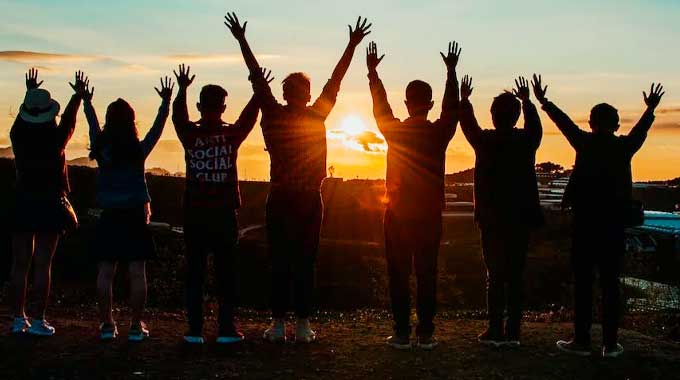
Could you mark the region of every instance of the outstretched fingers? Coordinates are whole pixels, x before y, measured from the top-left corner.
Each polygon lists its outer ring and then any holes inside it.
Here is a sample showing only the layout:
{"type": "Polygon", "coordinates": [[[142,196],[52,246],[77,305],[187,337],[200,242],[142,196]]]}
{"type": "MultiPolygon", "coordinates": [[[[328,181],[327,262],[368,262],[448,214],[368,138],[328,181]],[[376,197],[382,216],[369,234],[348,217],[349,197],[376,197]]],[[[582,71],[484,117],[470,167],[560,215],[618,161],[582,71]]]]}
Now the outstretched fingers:
{"type": "Polygon", "coordinates": [[[272,76],[272,71],[265,68],[261,68],[263,77],[267,83],[270,83],[276,78],[272,76]]]}
{"type": "Polygon", "coordinates": [[[469,75],[465,75],[463,78],[461,88],[461,96],[464,98],[469,98],[474,89],[472,86],[472,79],[469,75]]]}
{"type": "Polygon", "coordinates": [[[542,75],[533,74],[532,82],[531,84],[533,88],[534,94],[539,101],[543,104],[547,100],[545,96],[547,92],[548,85],[543,86],[542,79],[542,75]]]}

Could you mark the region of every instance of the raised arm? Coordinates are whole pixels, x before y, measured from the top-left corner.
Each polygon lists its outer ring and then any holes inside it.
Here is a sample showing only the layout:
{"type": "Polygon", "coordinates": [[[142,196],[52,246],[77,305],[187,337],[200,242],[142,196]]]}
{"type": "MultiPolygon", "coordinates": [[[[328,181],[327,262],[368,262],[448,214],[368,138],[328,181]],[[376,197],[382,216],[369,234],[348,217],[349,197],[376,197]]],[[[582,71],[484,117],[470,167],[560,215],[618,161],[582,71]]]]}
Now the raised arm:
{"type": "Polygon", "coordinates": [[[386,91],[382,82],[377,72],[377,67],[384,57],[384,54],[378,58],[377,47],[376,42],[371,42],[367,48],[367,54],[366,59],[368,70],[368,75],[370,91],[372,96],[373,104],[373,111],[376,122],[379,129],[383,135],[389,132],[390,126],[400,121],[394,115],[390,105],[388,101],[386,91]]]}
{"type": "Polygon", "coordinates": [[[459,85],[456,72],[456,67],[460,56],[461,50],[456,41],[449,43],[447,55],[440,53],[447,69],[447,76],[441,114],[437,124],[443,131],[445,139],[449,140],[454,136],[459,119],[458,113],[460,100],[459,91],[459,85]]]}
{"type": "Polygon", "coordinates": [[[82,71],[78,71],[75,75],[75,83],[69,83],[74,92],[61,117],[58,127],[59,145],[64,148],[72,136],[75,128],[77,113],[83,98],[88,90],[89,81],[82,71]]]}
{"type": "Polygon", "coordinates": [[[536,108],[531,101],[530,96],[529,81],[521,76],[515,80],[516,89],[513,89],[513,93],[522,103],[522,108],[524,115],[524,130],[533,149],[537,150],[540,145],[542,138],[542,124],[536,108]]]}
{"type": "MultiPolygon", "coordinates": [[[[25,75],[25,83],[27,92],[31,90],[39,88],[43,83],[45,81],[38,82],[38,70],[35,68],[31,68],[25,75]]],[[[21,117],[18,113],[15,120],[15,121],[10,129],[10,138],[14,143],[14,139],[18,131],[19,126],[23,124],[17,122],[21,117]]]]}
{"type": "Polygon", "coordinates": [[[162,100],[161,105],[158,111],[157,116],[151,128],[141,142],[142,151],[145,158],[149,155],[159,140],[161,136],[169,114],[170,101],[172,97],[172,93],[174,88],[174,84],[168,76],[160,79],[161,89],[155,88],[156,91],[162,100]]]}
{"type": "Polygon", "coordinates": [[[90,90],[88,85],[84,94],[83,93],[84,107],[84,111],[89,128],[90,149],[93,149],[97,145],[101,132],[101,130],[97,115],[92,103],[94,92],[94,86],[90,90]]]}
{"type": "Polygon", "coordinates": [[[649,95],[645,92],[643,92],[644,101],[647,106],[647,108],[638,122],[633,128],[628,135],[628,138],[630,142],[631,155],[638,151],[642,146],[647,136],[647,134],[655,119],[654,112],[660,102],[662,97],[665,93],[662,85],[652,83],[649,95]]]}
{"type": "Polygon", "coordinates": [[[460,104],[460,120],[461,128],[466,139],[472,147],[476,149],[479,144],[482,134],[482,130],[477,121],[475,116],[473,107],[469,100],[470,95],[473,91],[472,82],[472,78],[467,75],[465,75],[462,81],[461,89],[460,91],[462,100],[460,104]]]}
{"type": "Polygon", "coordinates": [[[253,85],[253,90],[264,112],[277,104],[276,100],[273,95],[269,83],[271,82],[260,67],[255,56],[250,47],[245,36],[247,21],[241,25],[239,20],[234,12],[226,14],[224,23],[238,42],[245,62],[249,72],[249,78],[253,85]]]}
{"type": "Polygon", "coordinates": [[[582,130],[572,121],[568,115],[547,99],[546,94],[548,86],[542,87],[542,76],[534,74],[532,84],[535,96],[542,106],[542,108],[556,125],[561,132],[567,139],[571,146],[578,150],[581,146],[586,134],[587,133],[582,130]]]}
{"type": "Polygon", "coordinates": [[[358,46],[366,35],[370,34],[370,28],[372,24],[367,24],[367,19],[359,17],[354,28],[348,24],[349,34],[349,41],[340,59],[334,69],[331,77],[324,87],[320,95],[314,103],[312,107],[321,115],[325,117],[329,114],[335,104],[340,85],[349,67],[357,46],[358,46]]]}
{"type": "Polygon", "coordinates": [[[259,103],[257,95],[253,94],[251,98],[244,108],[236,121],[234,125],[238,134],[238,144],[240,145],[248,136],[254,127],[256,123],[259,112],[259,103]]]}
{"type": "Polygon", "coordinates": [[[255,56],[250,47],[245,36],[247,21],[241,25],[239,19],[234,12],[226,14],[224,23],[238,42],[239,43],[244,60],[251,76],[258,75],[261,73],[260,67],[255,56]]]}
{"type": "Polygon", "coordinates": [[[178,137],[182,142],[189,127],[189,117],[187,105],[187,90],[195,78],[195,75],[190,76],[190,66],[186,67],[182,63],[179,67],[179,73],[173,70],[175,76],[178,84],[178,95],[173,103],[172,120],[178,137]]]}

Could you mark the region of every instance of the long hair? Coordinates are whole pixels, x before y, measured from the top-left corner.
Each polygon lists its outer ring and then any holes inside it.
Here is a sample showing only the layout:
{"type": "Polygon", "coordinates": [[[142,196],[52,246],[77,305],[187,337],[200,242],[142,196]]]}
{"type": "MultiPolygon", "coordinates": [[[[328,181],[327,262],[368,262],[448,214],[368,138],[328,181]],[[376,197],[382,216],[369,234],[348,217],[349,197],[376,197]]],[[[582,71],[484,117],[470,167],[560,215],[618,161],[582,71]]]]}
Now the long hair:
{"type": "Polygon", "coordinates": [[[119,98],[108,106],[106,114],[106,118],[104,126],[100,136],[97,140],[96,145],[91,147],[90,159],[106,158],[112,165],[131,164],[143,162],[143,156],[135,122],[135,113],[131,106],[124,100],[119,98]]]}

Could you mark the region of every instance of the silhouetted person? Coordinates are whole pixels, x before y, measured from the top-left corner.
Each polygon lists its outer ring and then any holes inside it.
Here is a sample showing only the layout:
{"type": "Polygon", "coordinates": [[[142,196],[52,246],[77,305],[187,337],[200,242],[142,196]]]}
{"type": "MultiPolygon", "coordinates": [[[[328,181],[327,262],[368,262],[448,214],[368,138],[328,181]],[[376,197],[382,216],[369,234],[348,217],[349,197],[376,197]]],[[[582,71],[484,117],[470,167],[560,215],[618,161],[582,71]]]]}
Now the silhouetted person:
{"type": "Polygon", "coordinates": [[[428,121],[427,117],[434,104],[430,85],[420,80],[411,81],[407,86],[405,103],[410,117],[401,121],[393,115],[384,86],[377,73],[377,67],[385,55],[378,58],[376,44],[372,41],[367,50],[368,77],[373,103],[373,112],[379,129],[385,138],[388,146],[386,177],[386,208],[384,218],[385,245],[391,302],[394,324],[394,334],[386,339],[388,344],[399,349],[410,348],[411,316],[409,279],[414,263],[417,282],[417,306],[418,324],[416,328],[417,346],[426,349],[432,349],[438,344],[434,334],[434,320],[436,308],[437,259],[442,231],[442,214],[444,202],[445,178],[445,155],[448,144],[454,135],[458,121],[459,93],[458,82],[455,71],[460,53],[457,43],[450,43],[447,55],[441,54],[447,69],[447,77],[440,118],[434,122],[428,121]]]}
{"type": "Polygon", "coordinates": [[[190,76],[190,68],[181,65],[175,73],[179,87],[178,95],[174,102],[172,119],[179,139],[185,149],[186,177],[184,234],[186,246],[186,296],[189,330],[183,338],[189,343],[203,343],[203,292],[208,254],[213,252],[215,277],[217,281],[219,309],[218,320],[219,327],[217,343],[235,343],[243,340],[243,334],[236,328],[234,312],[236,277],[235,258],[238,239],[237,211],[241,203],[238,180],[237,163],[238,149],[254,127],[259,111],[258,102],[252,97],[234,124],[227,124],[221,119],[226,107],[227,91],[217,85],[207,85],[202,88],[197,106],[202,118],[196,122],[190,121],[187,106],[187,90],[196,76],[190,76]]]}
{"type": "Polygon", "coordinates": [[[146,261],[155,257],[155,247],[149,225],[151,213],[150,198],[145,177],[145,161],[160,138],[167,120],[174,84],[166,77],[161,82],[161,90],[155,89],[162,100],[156,119],[143,140],[139,140],[134,110],[124,99],[118,99],[108,106],[104,125],[101,129],[92,101],[94,86],[90,92],[88,85],[83,95],[85,113],[89,126],[90,148],[90,158],[97,161],[97,201],[102,210],[94,237],[93,252],[99,263],[97,287],[100,316],[100,339],[105,340],[115,339],[118,334],[117,326],[112,314],[112,287],[118,263],[127,265],[130,284],[130,304],[132,313],[128,335],[128,341],[141,341],[149,336],[149,331],[142,319],[147,293],[147,286],[145,265],[146,261]]]}
{"type": "Polygon", "coordinates": [[[491,108],[494,130],[482,130],[477,122],[469,97],[473,91],[471,78],[465,75],[461,87],[461,105],[460,118],[461,128],[466,138],[475,151],[476,156],[474,190],[475,219],[480,229],[484,262],[487,269],[487,294],[488,328],[478,338],[480,343],[498,347],[502,345],[519,346],[522,309],[523,274],[527,255],[530,230],[544,222],[540,205],[535,168],[535,156],[542,137],[542,126],[536,107],[531,103],[529,84],[522,76],[515,81],[517,87],[513,93],[505,92],[494,98],[491,108]],[[524,114],[524,129],[515,128],[522,110],[524,114]],[[503,320],[506,307],[508,318],[504,326],[503,320]]]}
{"type": "Polygon", "coordinates": [[[597,104],[591,111],[589,122],[592,132],[583,131],[564,113],[546,98],[547,87],[542,87],[541,78],[534,75],[534,93],[545,111],[565,136],[577,153],[574,168],[564,195],[563,206],[573,210],[573,235],[572,264],[574,272],[574,319],[575,335],[571,341],[557,341],[558,348],[569,353],[589,357],[591,353],[592,298],[593,270],[598,269],[602,293],[603,345],[602,356],[607,357],[617,357],[623,353],[623,348],[618,342],[618,329],[621,310],[619,284],[619,279],[625,248],[624,227],[634,224],[632,217],[632,182],[631,161],[635,153],[641,148],[654,121],[654,112],[664,94],[662,85],[652,85],[649,96],[643,92],[647,108],[639,121],[627,135],[616,136],[619,126],[619,115],[615,108],[607,104],[597,104]]]}
{"type": "Polygon", "coordinates": [[[349,66],[356,47],[369,32],[370,25],[360,18],[354,29],[349,25],[349,42],[341,58],[319,97],[311,106],[307,105],[311,99],[309,78],[303,73],[291,73],[283,82],[283,96],[287,103],[283,105],[277,102],[245,37],[246,22],[242,26],[235,14],[228,14],[225,23],[239,43],[253,83],[253,88],[261,103],[262,117],[261,125],[266,146],[271,162],[270,172],[271,188],[267,202],[266,219],[272,266],[272,324],[264,333],[264,338],[273,341],[285,341],[285,319],[289,303],[291,281],[294,287],[295,313],[297,318],[296,341],[311,342],[316,336],[309,323],[314,282],[315,260],[317,255],[323,211],[320,189],[321,184],[326,176],[326,131],[324,122],[334,106],[341,82],[349,66]]]}
{"type": "Polygon", "coordinates": [[[26,333],[43,336],[52,336],[56,331],[44,318],[50,291],[52,261],[60,236],[78,223],[67,197],[70,189],[64,151],[74,131],[77,113],[81,103],[85,80],[81,72],[76,73],[75,84],[69,83],[75,92],[57,123],[55,119],[61,108],[47,90],[39,88],[43,82],[38,82],[38,71],[32,68],[26,75],[26,95],[17,117],[9,132],[15,158],[16,176],[16,196],[14,200],[13,233],[12,243],[13,259],[11,281],[13,292],[12,310],[14,317],[11,333],[26,333]],[[27,279],[32,263],[33,268],[36,303],[30,323],[25,310],[27,279]]]}

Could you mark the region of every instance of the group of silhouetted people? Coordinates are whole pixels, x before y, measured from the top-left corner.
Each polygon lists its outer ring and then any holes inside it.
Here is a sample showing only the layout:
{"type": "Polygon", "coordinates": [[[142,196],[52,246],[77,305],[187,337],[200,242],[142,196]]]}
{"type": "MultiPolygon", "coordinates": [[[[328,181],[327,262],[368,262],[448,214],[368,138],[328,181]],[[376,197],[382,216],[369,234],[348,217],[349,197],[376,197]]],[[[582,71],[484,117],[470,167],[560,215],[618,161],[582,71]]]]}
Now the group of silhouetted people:
{"type": "MultiPolygon", "coordinates": [[[[603,357],[617,357],[624,351],[616,336],[620,315],[619,276],[624,251],[624,228],[640,224],[640,211],[632,197],[631,161],[654,121],[654,111],[664,94],[662,86],[654,84],[644,98],[648,110],[628,135],[616,136],[620,121],[617,110],[608,104],[597,104],[590,113],[591,133],[582,130],[548,99],[540,76],[534,75],[532,83],[519,76],[512,92],[503,92],[492,101],[491,112],[494,130],[480,128],[469,100],[473,90],[471,77],[465,76],[460,86],[456,72],[461,50],[456,42],[449,43],[447,53],[441,53],[447,72],[440,118],[432,123],[427,116],[434,105],[431,85],[418,79],[409,83],[404,94],[409,117],[402,121],[394,116],[377,69],[382,60],[373,41],[366,48],[369,84],[377,126],[387,142],[384,238],[394,330],[386,343],[396,348],[433,349],[438,343],[435,337],[437,270],[444,204],[446,150],[459,124],[476,155],[474,186],[475,218],[481,232],[482,252],[487,271],[488,328],[477,337],[483,345],[516,347],[520,345],[523,278],[531,232],[545,223],[539,199],[534,160],[543,135],[539,113],[531,101],[530,86],[540,104],[576,151],[576,161],[563,202],[573,210],[573,269],[575,277],[575,334],[572,340],[556,342],[560,350],[581,356],[591,355],[592,290],[595,268],[599,273],[603,302],[603,357]],[[411,341],[410,274],[415,269],[417,284],[415,343],[411,341]],[[515,128],[522,113],[525,128],[515,128]]],[[[319,97],[311,105],[310,80],[303,72],[292,73],[283,80],[283,105],[272,95],[270,72],[260,66],[246,39],[246,26],[231,12],[224,22],[240,45],[254,93],[236,121],[227,124],[223,119],[228,92],[217,84],[202,87],[197,105],[201,118],[191,122],[187,106],[187,92],[195,77],[183,64],[174,72],[179,91],[172,105],[172,121],[185,153],[184,237],[186,246],[186,305],[189,327],[183,339],[188,343],[203,343],[203,302],[208,256],[213,253],[219,305],[217,343],[236,343],[245,339],[236,323],[234,307],[240,197],[237,170],[238,149],[255,126],[260,110],[262,131],[270,162],[270,189],[266,206],[266,226],[271,262],[271,325],[262,335],[271,342],[287,341],[286,314],[292,308],[296,316],[295,341],[310,343],[317,338],[310,326],[315,265],[323,214],[320,187],[326,175],[326,119],[333,108],[342,82],[357,47],[370,31],[366,19],[359,18],[355,26],[349,26],[349,43],[319,97]]],[[[160,138],[167,119],[175,84],[166,76],[156,90],[162,101],[155,121],[143,140],[138,135],[134,109],[122,98],[110,104],[101,127],[92,104],[94,89],[81,71],[76,73],[72,97],[57,124],[60,105],[42,88],[35,69],[26,74],[27,93],[10,134],[15,157],[16,172],[12,280],[14,295],[12,332],[51,336],[56,331],[44,318],[49,293],[51,260],[61,235],[77,227],[78,221],[68,200],[69,186],[64,151],[73,133],[81,101],[89,127],[90,158],[97,161],[97,201],[102,210],[92,241],[92,253],[100,260],[97,284],[102,340],[116,339],[118,330],[112,314],[112,286],[118,263],[129,266],[131,312],[128,340],[139,342],[150,335],[142,318],[146,297],[146,261],[155,258],[155,249],[149,225],[151,215],[150,198],[145,179],[145,161],[160,138]],[[27,277],[33,261],[34,288],[39,301],[29,320],[25,310],[27,277]]]]}

